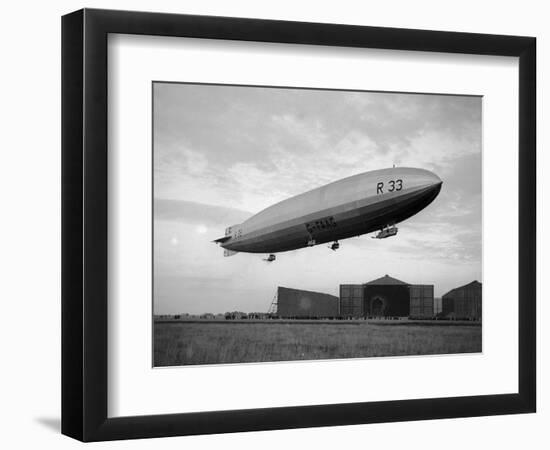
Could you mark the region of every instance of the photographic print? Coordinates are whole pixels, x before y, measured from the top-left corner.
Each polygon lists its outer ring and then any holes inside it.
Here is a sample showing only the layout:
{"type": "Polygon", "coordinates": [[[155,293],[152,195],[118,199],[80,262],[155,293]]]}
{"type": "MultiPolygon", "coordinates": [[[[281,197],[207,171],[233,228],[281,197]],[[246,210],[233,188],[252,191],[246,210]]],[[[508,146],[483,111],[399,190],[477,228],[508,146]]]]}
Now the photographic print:
{"type": "Polygon", "coordinates": [[[153,163],[153,361],[154,367],[471,353],[482,352],[482,96],[163,82],[152,83],[153,163]]]}

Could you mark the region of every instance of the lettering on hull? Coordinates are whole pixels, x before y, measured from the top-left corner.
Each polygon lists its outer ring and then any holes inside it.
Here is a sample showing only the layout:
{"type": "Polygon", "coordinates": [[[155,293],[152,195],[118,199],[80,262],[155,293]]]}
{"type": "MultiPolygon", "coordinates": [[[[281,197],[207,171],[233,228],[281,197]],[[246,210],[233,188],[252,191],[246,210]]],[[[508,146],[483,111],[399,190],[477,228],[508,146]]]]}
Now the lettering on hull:
{"type": "Polygon", "coordinates": [[[315,221],[309,222],[305,224],[306,229],[309,234],[312,235],[316,232],[337,228],[337,224],[333,216],[328,216],[330,217],[323,218],[315,221]]]}
{"type": "Polygon", "coordinates": [[[377,195],[385,193],[383,192],[385,188],[387,193],[388,192],[401,191],[403,188],[403,183],[402,179],[399,179],[395,180],[391,180],[388,182],[386,187],[384,187],[384,182],[379,182],[377,183],[376,192],[377,195]]]}

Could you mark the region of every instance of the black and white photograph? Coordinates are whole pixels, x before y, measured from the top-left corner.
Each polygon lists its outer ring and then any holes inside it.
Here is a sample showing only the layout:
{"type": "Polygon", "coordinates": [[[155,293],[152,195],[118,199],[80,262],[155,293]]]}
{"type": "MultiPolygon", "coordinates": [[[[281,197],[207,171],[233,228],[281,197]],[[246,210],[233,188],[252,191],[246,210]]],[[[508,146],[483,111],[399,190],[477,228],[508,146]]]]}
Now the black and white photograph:
{"type": "Polygon", "coordinates": [[[453,4],[431,0],[379,2],[259,1],[189,0],[184,2],[135,0],[31,2],[7,2],[3,9],[3,64],[2,241],[3,357],[0,449],[83,449],[83,444],[114,449],[272,450],[309,448],[333,450],[349,443],[390,450],[463,450],[468,444],[474,448],[549,449],[550,389],[540,389],[550,370],[550,327],[544,325],[549,309],[550,227],[550,151],[550,129],[537,120],[550,106],[550,32],[546,3],[531,0],[503,3],[468,0],[453,4]]]}
{"type": "Polygon", "coordinates": [[[153,164],[153,367],[476,353],[482,352],[482,97],[444,94],[386,92],[166,82],[156,81],[152,85],[153,164]]]}

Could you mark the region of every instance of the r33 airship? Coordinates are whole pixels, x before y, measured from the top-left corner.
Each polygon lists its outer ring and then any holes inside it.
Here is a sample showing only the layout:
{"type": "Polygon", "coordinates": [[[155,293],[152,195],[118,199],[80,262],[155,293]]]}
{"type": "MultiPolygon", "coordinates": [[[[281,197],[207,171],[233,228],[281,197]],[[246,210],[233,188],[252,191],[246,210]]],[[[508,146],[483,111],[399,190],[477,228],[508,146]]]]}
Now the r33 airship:
{"type": "Polygon", "coordinates": [[[274,261],[276,253],[327,243],[332,250],[339,249],[339,240],[379,231],[374,237],[381,239],[393,236],[399,231],[395,225],[411,217],[429,205],[437,196],[441,190],[442,180],[436,175],[428,170],[415,168],[389,168],[362,173],[339,180],[287,199],[268,207],[240,224],[232,225],[226,229],[225,236],[214,241],[225,249],[224,256],[231,256],[238,252],[269,254],[267,261],[274,261]]]}

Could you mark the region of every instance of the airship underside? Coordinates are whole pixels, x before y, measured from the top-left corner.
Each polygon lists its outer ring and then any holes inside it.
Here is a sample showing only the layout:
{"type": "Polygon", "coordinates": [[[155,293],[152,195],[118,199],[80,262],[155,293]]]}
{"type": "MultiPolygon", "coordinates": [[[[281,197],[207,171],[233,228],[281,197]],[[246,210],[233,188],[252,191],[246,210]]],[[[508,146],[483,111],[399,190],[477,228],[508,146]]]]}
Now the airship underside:
{"type": "Polygon", "coordinates": [[[228,228],[224,237],[216,240],[226,251],[227,257],[237,252],[262,253],[277,253],[344,239],[373,232],[406,220],[428,206],[437,196],[441,189],[442,181],[433,173],[423,169],[405,168],[393,168],[373,171],[345,178],[280,202],[264,210],[242,223],[228,228]]]}

